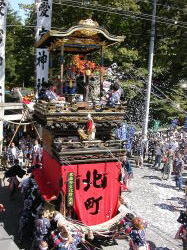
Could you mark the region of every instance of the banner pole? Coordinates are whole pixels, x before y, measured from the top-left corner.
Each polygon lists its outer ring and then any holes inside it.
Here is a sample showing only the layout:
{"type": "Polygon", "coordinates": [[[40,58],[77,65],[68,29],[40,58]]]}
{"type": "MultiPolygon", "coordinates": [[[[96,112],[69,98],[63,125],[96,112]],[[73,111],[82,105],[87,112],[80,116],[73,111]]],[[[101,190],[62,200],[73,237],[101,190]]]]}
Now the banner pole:
{"type": "MultiPolygon", "coordinates": [[[[1,5],[0,14],[0,102],[1,104],[5,102],[5,52],[6,34],[6,25],[7,11],[7,7],[8,5],[7,0],[0,0],[0,7],[1,5]]],[[[4,105],[1,105],[0,110],[0,118],[1,116],[0,125],[0,156],[2,152],[3,142],[3,129],[4,111],[4,105]]]]}

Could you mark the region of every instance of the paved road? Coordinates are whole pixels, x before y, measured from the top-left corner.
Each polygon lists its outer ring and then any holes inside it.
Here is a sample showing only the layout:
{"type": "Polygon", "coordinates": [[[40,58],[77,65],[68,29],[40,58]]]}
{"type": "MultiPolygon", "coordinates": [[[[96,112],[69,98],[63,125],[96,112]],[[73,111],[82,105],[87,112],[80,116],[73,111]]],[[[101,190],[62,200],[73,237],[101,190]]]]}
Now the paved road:
{"type": "MultiPolygon", "coordinates": [[[[7,231],[9,235],[13,235],[16,243],[17,243],[18,236],[17,238],[17,232],[19,217],[19,213],[21,209],[22,205],[22,199],[20,194],[18,193],[15,200],[10,200],[9,195],[9,191],[7,186],[7,182],[5,186],[1,183],[0,194],[0,203],[3,203],[6,209],[6,212],[0,214],[0,222],[3,222],[6,230],[7,231]]],[[[0,175],[1,181],[2,179],[2,173],[1,171],[0,175]]]]}

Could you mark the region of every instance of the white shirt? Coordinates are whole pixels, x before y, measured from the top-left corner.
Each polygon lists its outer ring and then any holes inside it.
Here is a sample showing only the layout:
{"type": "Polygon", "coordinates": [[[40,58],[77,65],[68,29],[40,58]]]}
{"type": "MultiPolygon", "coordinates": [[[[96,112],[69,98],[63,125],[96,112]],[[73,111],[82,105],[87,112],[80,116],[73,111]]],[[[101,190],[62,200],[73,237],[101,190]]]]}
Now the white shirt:
{"type": "Polygon", "coordinates": [[[155,153],[157,155],[162,155],[162,152],[160,147],[158,146],[156,146],[155,153]]]}
{"type": "Polygon", "coordinates": [[[14,148],[11,148],[11,152],[14,157],[18,156],[17,155],[17,151],[16,147],[12,147],[14,148]]]}
{"type": "Polygon", "coordinates": [[[40,154],[41,152],[41,148],[40,144],[36,144],[35,146],[34,144],[34,153],[36,153],[40,154]]]}

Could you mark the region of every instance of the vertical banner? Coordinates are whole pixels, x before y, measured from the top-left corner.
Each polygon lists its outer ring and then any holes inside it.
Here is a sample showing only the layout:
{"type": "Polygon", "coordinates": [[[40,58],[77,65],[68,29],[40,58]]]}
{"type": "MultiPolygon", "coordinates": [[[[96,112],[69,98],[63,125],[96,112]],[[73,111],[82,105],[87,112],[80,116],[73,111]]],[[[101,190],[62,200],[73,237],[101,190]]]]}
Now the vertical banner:
{"type": "MultiPolygon", "coordinates": [[[[37,42],[47,31],[51,29],[52,8],[52,0],[35,0],[36,4],[37,20],[36,39],[37,42]]],[[[36,92],[38,93],[41,88],[43,82],[48,82],[49,59],[49,53],[47,49],[36,49],[36,92]]]]}
{"type": "Polygon", "coordinates": [[[5,48],[6,30],[6,25],[7,7],[7,0],[0,0],[0,102],[4,102],[5,82],[5,48]]]}

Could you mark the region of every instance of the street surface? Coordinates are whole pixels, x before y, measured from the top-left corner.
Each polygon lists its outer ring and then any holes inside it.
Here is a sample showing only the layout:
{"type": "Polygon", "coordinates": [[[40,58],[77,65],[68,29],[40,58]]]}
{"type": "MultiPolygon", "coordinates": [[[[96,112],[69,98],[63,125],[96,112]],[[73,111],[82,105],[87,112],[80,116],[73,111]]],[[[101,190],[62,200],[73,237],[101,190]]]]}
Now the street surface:
{"type": "MultiPolygon", "coordinates": [[[[148,241],[150,241],[153,248],[151,249],[164,250],[177,250],[182,249],[181,242],[182,241],[173,239],[180,224],[176,221],[179,215],[179,210],[183,208],[184,196],[184,192],[176,190],[175,183],[172,178],[169,181],[161,180],[161,172],[150,168],[146,165],[142,169],[138,168],[133,168],[134,174],[130,187],[132,192],[123,192],[124,196],[133,212],[147,221],[148,225],[146,236],[148,241]]],[[[1,181],[0,196],[0,201],[6,206],[6,212],[0,215],[0,221],[4,221],[5,227],[9,235],[14,235],[17,244],[17,233],[19,216],[19,212],[22,206],[22,200],[20,194],[17,194],[15,200],[9,200],[9,192],[6,185],[4,186],[1,181]]],[[[106,250],[128,250],[128,242],[125,240],[117,240],[115,245],[102,247],[106,250]]]]}

